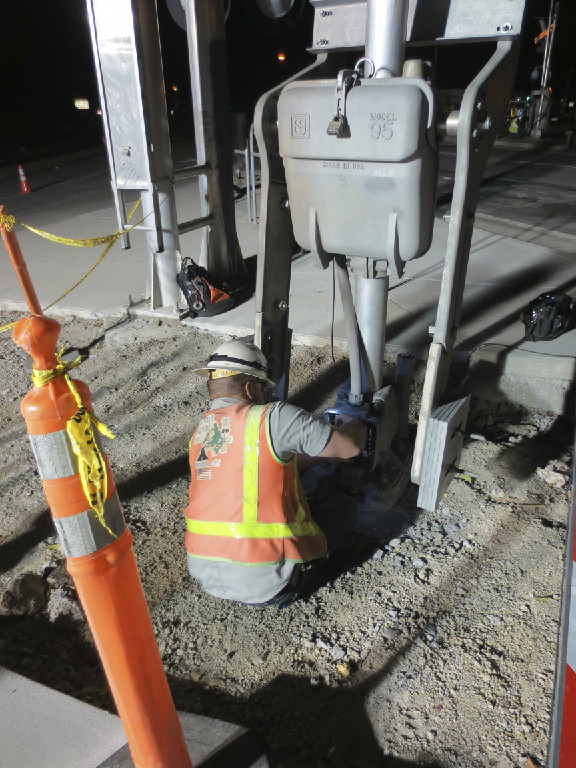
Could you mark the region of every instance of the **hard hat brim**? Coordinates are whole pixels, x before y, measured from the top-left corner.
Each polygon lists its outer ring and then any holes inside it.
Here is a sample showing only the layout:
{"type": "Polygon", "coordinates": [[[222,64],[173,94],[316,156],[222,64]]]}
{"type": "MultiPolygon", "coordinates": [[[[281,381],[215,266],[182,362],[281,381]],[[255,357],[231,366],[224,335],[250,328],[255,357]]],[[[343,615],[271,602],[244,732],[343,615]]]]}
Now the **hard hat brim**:
{"type": "MultiPolygon", "coordinates": [[[[271,379],[255,372],[241,371],[236,371],[234,375],[247,375],[254,379],[256,379],[266,383],[268,387],[273,387],[277,385],[271,379]]],[[[215,369],[211,368],[203,367],[205,368],[194,369],[193,373],[203,378],[208,379],[210,375],[215,369]]]]}

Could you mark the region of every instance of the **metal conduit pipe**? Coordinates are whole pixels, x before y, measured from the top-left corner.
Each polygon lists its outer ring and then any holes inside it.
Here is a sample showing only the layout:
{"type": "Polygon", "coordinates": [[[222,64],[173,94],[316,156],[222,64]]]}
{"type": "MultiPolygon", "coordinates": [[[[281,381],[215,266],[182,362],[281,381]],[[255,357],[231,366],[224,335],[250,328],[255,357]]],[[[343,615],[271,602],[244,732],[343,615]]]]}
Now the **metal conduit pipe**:
{"type": "Polygon", "coordinates": [[[380,277],[363,277],[354,270],[355,294],[355,305],[358,329],[362,344],[361,352],[366,376],[365,388],[367,392],[374,392],[380,389],[382,385],[382,365],[384,353],[385,333],[387,314],[387,304],[389,284],[389,279],[387,275],[380,277]]]}
{"type": "Polygon", "coordinates": [[[407,23],[408,0],[368,0],[367,4],[365,46],[365,55],[374,63],[376,79],[401,76],[404,60],[407,23]]]}
{"type": "Polygon", "coordinates": [[[354,403],[362,403],[360,343],[350,280],[344,257],[336,257],[334,260],[338,278],[338,282],[344,314],[349,352],[349,358],[351,381],[349,402],[354,403]]]}

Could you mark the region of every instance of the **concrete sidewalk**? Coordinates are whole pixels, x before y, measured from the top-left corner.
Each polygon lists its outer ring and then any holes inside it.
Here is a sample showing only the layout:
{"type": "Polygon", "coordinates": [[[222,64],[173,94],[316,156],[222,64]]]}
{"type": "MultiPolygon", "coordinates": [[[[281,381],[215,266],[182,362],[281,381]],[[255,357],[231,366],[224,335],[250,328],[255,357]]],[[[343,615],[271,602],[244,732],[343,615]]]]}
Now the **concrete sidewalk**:
{"type": "MultiPolygon", "coordinates": [[[[110,768],[133,768],[134,764],[131,758],[122,724],[118,717],[27,679],[0,666],[0,768],[110,768]]],[[[268,762],[257,737],[242,727],[227,722],[188,713],[180,713],[180,719],[187,746],[195,768],[205,765],[214,768],[224,768],[233,764],[238,768],[267,768],[268,762]]]]}

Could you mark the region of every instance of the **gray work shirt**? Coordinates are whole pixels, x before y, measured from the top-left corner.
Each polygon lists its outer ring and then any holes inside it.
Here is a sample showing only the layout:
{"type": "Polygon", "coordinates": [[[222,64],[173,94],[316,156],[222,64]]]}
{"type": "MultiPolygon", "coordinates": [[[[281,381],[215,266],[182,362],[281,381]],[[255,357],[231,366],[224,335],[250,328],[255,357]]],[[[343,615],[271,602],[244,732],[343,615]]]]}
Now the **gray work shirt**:
{"type": "MultiPolygon", "coordinates": [[[[265,602],[273,597],[288,584],[298,564],[291,562],[283,562],[272,565],[257,566],[221,561],[205,560],[188,556],[187,560],[191,576],[199,581],[206,592],[216,597],[252,604],[265,602]]],[[[326,446],[333,430],[330,424],[315,417],[304,410],[286,403],[277,402],[270,405],[270,436],[275,453],[282,461],[289,461],[294,454],[319,455],[326,446]]],[[[220,398],[213,401],[210,406],[211,411],[226,407],[240,401],[230,398],[220,398]]]]}

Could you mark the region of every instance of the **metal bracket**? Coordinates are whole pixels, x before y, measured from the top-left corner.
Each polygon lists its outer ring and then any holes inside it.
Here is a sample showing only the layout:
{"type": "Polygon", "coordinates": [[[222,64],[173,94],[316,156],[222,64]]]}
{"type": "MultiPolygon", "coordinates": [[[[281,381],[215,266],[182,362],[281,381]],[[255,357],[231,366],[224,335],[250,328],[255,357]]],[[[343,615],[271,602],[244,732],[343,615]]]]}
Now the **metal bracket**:
{"type": "Polygon", "coordinates": [[[430,349],[422,397],[411,475],[413,482],[419,484],[422,473],[424,448],[429,421],[445,390],[461,311],[475,213],[479,190],[488,155],[504,115],[515,74],[519,46],[515,39],[506,39],[498,42],[494,53],[482,70],[466,89],[459,114],[457,137],[457,158],[446,254],[433,341],[430,349]]]}
{"type": "Polygon", "coordinates": [[[277,128],[277,102],[282,89],[289,83],[311,74],[326,63],[327,55],[318,55],[312,65],[263,95],[257,103],[254,116],[254,129],[260,154],[261,176],[261,194],[255,302],[256,322],[254,341],[267,357],[274,361],[271,372],[272,379],[283,383],[283,388],[278,387],[278,397],[283,400],[287,397],[289,358],[286,341],[290,331],[288,327],[289,311],[279,311],[280,303],[288,307],[292,257],[294,253],[294,240],[290,213],[286,203],[288,196],[283,162],[279,154],[277,128]]]}
{"type": "Polygon", "coordinates": [[[428,511],[434,511],[438,503],[457,468],[461,453],[469,407],[470,396],[442,406],[435,411],[431,418],[427,432],[424,454],[423,470],[420,485],[417,506],[428,511]]]}

